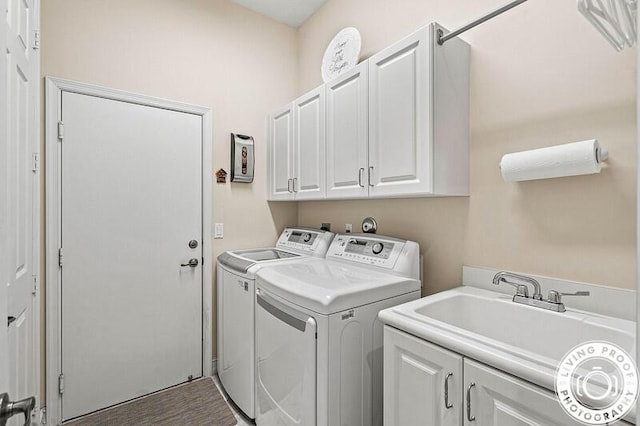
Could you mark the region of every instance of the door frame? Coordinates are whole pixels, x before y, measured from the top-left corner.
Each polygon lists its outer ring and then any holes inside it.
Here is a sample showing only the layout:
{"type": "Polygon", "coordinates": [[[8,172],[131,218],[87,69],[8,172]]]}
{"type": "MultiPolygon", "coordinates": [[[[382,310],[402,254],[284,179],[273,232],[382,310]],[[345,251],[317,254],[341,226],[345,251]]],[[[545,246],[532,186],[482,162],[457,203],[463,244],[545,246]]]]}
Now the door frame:
{"type": "Polygon", "coordinates": [[[45,86],[46,208],[45,276],[46,280],[46,388],[47,424],[57,424],[61,423],[62,403],[58,381],[62,367],[61,314],[61,271],[57,262],[61,238],[61,190],[60,186],[61,166],[60,142],[58,138],[58,123],[61,119],[62,93],[66,92],[137,104],[197,115],[202,118],[203,147],[202,152],[202,201],[203,233],[202,314],[202,364],[203,376],[210,376],[212,372],[212,304],[213,300],[212,199],[212,178],[213,114],[210,108],[152,97],[80,82],[47,76],[45,86]]]}

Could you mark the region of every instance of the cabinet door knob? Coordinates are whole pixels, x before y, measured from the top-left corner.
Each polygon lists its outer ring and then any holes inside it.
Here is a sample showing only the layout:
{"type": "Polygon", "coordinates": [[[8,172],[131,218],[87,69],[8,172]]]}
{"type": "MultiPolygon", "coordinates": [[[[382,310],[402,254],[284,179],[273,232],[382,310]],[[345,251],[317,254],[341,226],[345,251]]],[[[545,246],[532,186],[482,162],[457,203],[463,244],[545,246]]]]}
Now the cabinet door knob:
{"type": "Polygon", "coordinates": [[[444,399],[445,409],[449,409],[453,407],[453,406],[454,405],[449,403],[449,380],[453,375],[453,373],[449,372],[445,378],[444,383],[444,399]]]}
{"type": "Polygon", "coordinates": [[[364,168],[360,168],[358,172],[358,185],[363,188],[364,188],[365,185],[362,182],[362,177],[364,172],[364,168]]]}
{"type": "Polygon", "coordinates": [[[474,388],[476,384],[473,381],[469,386],[466,393],[467,400],[466,413],[467,419],[470,423],[471,422],[475,421],[475,416],[471,416],[471,392],[472,388],[474,388]]]}
{"type": "Polygon", "coordinates": [[[368,183],[370,187],[374,187],[376,185],[372,184],[372,177],[374,166],[370,166],[368,170],[368,183]]]}

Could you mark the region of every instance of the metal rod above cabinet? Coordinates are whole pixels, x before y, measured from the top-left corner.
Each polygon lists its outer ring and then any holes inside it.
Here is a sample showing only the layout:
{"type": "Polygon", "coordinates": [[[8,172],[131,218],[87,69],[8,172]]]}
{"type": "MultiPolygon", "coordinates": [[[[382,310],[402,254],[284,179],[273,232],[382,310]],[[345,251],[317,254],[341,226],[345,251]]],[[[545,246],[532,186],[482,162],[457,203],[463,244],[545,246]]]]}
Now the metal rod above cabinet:
{"type": "Polygon", "coordinates": [[[438,30],[438,44],[443,45],[447,41],[458,36],[459,35],[507,11],[527,1],[528,0],[515,0],[493,11],[482,17],[477,19],[470,23],[460,28],[445,35],[441,29],[438,30]]]}

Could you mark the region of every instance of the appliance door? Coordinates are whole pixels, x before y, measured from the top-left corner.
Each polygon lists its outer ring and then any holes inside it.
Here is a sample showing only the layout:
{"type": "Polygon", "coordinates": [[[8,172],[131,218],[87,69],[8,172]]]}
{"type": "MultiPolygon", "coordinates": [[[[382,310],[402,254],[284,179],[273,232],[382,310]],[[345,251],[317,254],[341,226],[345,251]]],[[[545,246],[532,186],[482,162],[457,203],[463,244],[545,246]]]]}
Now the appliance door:
{"type": "Polygon", "coordinates": [[[217,272],[218,340],[218,374],[225,390],[236,404],[247,416],[254,418],[254,385],[255,381],[254,362],[254,292],[255,280],[249,279],[241,275],[234,274],[225,268],[218,266],[217,272]]]}
{"type": "Polygon", "coordinates": [[[311,426],[316,425],[316,339],[317,324],[314,318],[276,299],[262,289],[256,289],[256,356],[257,368],[256,397],[256,425],[296,425],[311,426]]]}

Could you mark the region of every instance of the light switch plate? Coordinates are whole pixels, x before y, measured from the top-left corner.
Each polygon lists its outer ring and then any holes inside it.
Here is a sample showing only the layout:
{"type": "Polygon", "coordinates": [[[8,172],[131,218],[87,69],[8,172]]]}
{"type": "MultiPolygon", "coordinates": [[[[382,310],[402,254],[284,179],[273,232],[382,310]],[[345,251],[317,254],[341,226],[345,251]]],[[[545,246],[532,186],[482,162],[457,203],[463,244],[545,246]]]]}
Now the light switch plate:
{"type": "Polygon", "coordinates": [[[224,236],[224,224],[222,223],[215,223],[214,228],[214,238],[217,239],[222,239],[224,236]]]}
{"type": "Polygon", "coordinates": [[[353,227],[352,229],[352,224],[345,224],[345,233],[349,234],[352,233],[353,227]]]}

